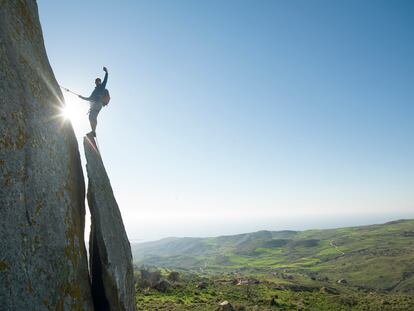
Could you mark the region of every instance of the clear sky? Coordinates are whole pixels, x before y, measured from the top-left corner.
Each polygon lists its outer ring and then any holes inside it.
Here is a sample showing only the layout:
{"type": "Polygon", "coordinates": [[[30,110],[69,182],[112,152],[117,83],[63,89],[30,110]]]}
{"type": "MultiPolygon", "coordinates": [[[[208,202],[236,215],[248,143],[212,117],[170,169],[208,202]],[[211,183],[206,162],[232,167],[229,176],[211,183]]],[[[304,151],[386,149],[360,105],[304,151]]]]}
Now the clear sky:
{"type": "MultiPolygon", "coordinates": [[[[154,239],[169,236],[202,236],[238,233],[263,229],[276,230],[332,227],[380,222],[405,217],[414,217],[414,1],[255,1],[251,0],[175,1],[64,1],[38,0],[39,11],[49,58],[59,83],[86,96],[93,90],[95,77],[103,75],[102,66],[108,66],[111,103],[99,114],[97,134],[101,152],[131,240],[154,239]]],[[[83,134],[89,131],[86,103],[69,94],[66,98],[72,113],[72,121],[81,146],[83,134]]]]}

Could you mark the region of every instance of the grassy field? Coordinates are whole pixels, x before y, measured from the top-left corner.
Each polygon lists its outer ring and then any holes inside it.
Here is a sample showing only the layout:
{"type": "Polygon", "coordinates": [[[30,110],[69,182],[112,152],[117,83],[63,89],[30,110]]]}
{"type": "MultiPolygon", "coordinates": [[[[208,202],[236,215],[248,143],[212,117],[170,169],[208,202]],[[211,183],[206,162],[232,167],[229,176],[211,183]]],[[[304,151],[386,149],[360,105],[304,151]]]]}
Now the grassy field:
{"type": "MultiPolygon", "coordinates": [[[[260,278],[254,278],[241,274],[234,274],[202,276],[195,274],[180,273],[181,280],[174,282],[170,282],[171,286],[167,289],[162,291],[146,286],[141,286],[142,280],[137,275],[137,293],[136,298],[138,310],[219,310],[220,302],[229,301],[235,310],[243,311],[250,310],[330,310],[414,310],[414,297],[408,294],[355,290],[351,288],[344,288],[309,285],[298,285],[283,279],[264,280],[260,278]],[[198,287],[200,283],[206,284],[203,288],[198,287]]],[[[167,279],[167,273],[163,276],[167,279]]]]}
{"type": "Polygon", "coordinates": [[[136,268],[162,268],[165,275],[171,270],[179,271],[182,279],[171,286],[168,291],[162,292],[146,287],[138,287],[137,299],[140,310],[198,310],[215,310],[221,301],[227,300],[242,310],[301,310],[414,310],[412,297],[414,293],[414,220],[401,220],[380,225],[324,230],[290,231],[273,232],[267,231],[212,238],[170,238],[155,242],[132,245],[136,268]],[[206,290],[197,290],[197,283],[203,280],[210,285],[206,290]],[[275,306],[270,306],[273,297],[275,302],[275,306]]]}

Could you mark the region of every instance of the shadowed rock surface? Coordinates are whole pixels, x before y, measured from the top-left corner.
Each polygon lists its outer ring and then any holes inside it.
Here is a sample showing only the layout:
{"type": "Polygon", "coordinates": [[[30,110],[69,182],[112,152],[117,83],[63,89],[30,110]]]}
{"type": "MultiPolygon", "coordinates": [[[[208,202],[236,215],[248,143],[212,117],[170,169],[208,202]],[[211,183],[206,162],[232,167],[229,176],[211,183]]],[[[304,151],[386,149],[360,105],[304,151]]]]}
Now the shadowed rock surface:
{"type": "Polygon", "coordinates": [[[62,124],[62,118],[56,117],[63,104],[62,95],[48,61],[44,44],[35,0],[22,0],[8,1],[0,0],[0,310],[93,310],[86,254],[84,243],[84,183],[77,143],[70,123],[62,124]]]}
{"type": "Polygon", "coordinates": [[[135,295],[131,248],[125,230],[120,212],[112,190],[111,185],[101,158],[99,154],[92,144],[85,137],[84,142],[84,146],[87,163],[87,172],[89,181],[88,186],[88,201],[91,214],[92,223],[90,239],[90,266],[92,281],[92,294],[94,298],[96,310],[104,310],[130,311],[135,310],[135,295]]]}

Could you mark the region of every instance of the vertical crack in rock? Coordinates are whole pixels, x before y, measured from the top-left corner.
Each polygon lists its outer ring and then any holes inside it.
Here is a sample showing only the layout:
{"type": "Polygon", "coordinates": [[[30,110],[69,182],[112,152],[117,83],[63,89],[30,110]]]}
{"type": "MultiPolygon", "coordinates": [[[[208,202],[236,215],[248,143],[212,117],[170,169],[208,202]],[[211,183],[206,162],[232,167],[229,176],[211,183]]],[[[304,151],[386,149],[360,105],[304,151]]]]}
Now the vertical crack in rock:
{"type": "Polygon", "coordinates": [[[135,310],[135,297],[131,247],[128,240],[120,212],[112,190],[111,185],[101,158],[99,154],[86,137],[84,140],[84,148],[87,162],[88,186],[88,202],[91,213],[91,219],[92,225],[90,239],[90,266],[92,282],[92,293],[96,310],[104,311],[108,310],[115,311],[131,311],[135,310]]]}
{"type": "Polygon", "coordinates": [[[63,105],[63,98],[47,58],[35,0],[16,0],[12,1],[0,0],[0,309],[5,311],[26,310],[93,310],[93,306],[85,245],[84,246],[85,188],[77,141],[70,123],[65,123],[58,115],[63,105]]]}

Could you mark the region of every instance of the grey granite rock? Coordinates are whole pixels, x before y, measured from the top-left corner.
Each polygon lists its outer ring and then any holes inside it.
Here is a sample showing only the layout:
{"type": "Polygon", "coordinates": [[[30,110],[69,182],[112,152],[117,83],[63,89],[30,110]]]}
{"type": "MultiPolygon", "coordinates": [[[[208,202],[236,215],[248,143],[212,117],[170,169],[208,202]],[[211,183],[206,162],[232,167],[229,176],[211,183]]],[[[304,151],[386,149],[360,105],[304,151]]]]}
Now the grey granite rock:
{"type": "Polygon", "coordinates": [[[77,143],[72,127],[57,116],[63,104],[63,98],[48,61],[44,44],[35,0],[0,0],[0,310],[93,310],[86,252],[84,244],[84,183],[77,143]]]}
{"type": "Polygon", "coordinates": [[[131,311],[135,310],[135,293],[131,250],[119,209],[112,190],[110,182],[100,155],[94,146],[86,137],[84,140],[84,148],[87,162],[88,186],[88,201],[91,214],[92,225],[90,239],[90,266],[92,282],[92,294],[94,298],[96,310],[127,311],[131,311]]]}

